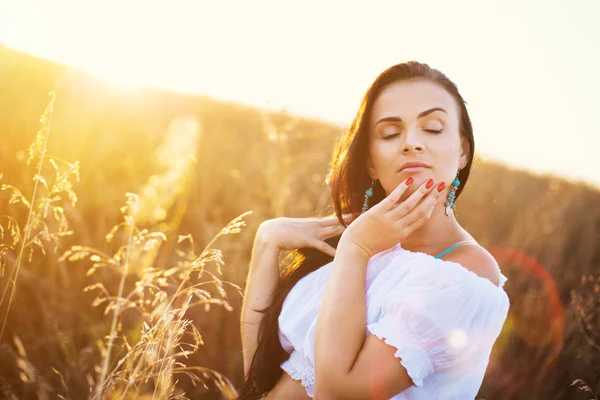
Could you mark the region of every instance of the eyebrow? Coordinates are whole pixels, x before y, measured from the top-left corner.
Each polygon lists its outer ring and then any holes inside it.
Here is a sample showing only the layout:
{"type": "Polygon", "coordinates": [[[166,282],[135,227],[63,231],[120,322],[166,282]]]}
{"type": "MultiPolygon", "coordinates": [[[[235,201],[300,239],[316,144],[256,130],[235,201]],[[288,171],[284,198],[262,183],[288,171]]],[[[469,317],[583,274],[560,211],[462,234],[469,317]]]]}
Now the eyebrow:
{"type": "MultiPolygon", "coordinates": [[[[402,118],[395,116],[391,116],[393,117],[386,117],[382,118],[376,122],[374,126],[382,122],[402,122],[402,118]]],[[[437,107],[421,112],[418,116],[418,118],[421,118],[433,112],[437,111],[441,111],[447,114],[448,114],[444,109],[437,107]]]]}

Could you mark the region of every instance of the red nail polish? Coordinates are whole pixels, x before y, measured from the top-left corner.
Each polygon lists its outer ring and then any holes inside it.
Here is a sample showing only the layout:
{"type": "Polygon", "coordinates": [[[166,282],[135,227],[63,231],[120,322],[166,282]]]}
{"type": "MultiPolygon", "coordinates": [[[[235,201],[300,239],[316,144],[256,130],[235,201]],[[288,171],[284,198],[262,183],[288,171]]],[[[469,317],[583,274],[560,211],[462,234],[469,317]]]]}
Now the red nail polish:
{"type": "Polygon", "coordinates": [[[433,180],[431,177],[427,182],[426,187],[428,189],[432,186],[434,181],[433,180]]]}
{"type": "Polygon", "coordinates": [[[437,190],[439,191],[437,192],[440,192],[444,189],[446,185],[445,182],[441,182],[438,186],[437,190]]]}
{"type": "Polygon", "coordinates": [[[413,182],[413,178],[412,177],[408,177],[410,178],[406,179],[405,184],[408,186],[409,185],[413,182]]]}

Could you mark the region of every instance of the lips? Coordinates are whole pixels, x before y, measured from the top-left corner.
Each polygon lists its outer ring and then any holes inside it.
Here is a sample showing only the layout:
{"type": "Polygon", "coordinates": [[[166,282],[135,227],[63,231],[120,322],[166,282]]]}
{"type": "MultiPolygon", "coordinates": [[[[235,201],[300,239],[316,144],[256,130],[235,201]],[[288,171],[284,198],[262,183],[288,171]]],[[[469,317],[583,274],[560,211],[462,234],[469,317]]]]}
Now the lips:
{"type": "Polygon", "coordinates": [[[423,162],[417,161],[408,161],[401,166],[400,171],[405,171],[403,170],[412,171],[417,171],[421,170],[425,168],[429,168],[429,165],[423,162]]]}
{"type": "Polygon", "coordinates": [[[409,168],[404,168],[401,172],[405,173],[418,172],[423,171],[427,168],[423,167],[407,167],[409,168]]]}

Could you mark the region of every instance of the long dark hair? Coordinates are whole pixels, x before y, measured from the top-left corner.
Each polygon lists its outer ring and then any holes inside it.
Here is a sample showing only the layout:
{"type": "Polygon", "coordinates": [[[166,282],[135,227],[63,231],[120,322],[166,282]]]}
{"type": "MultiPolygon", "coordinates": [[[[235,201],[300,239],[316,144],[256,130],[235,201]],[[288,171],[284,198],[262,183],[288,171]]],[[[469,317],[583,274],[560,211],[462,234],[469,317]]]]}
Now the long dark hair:
{"type": "MultiPolygon", "coordinates": [[[[411,61],[392,66],[381,73],[372,84],[364,96],[358,111],[348,131],[343,134],[335,148],[326,181],[331,191],[332,202],[337,218],[344,224],[342,214],[350,214],[353,219],[360,215],[365,189],[372,184],[367,171],[368,143],[368,120],[374,101],[385,87],[394,82],[416,78],[425,78],[441,86],[455,99],[459,112],[460,135],[469,142],[470,152],[468,164],[458,173],[461,184],[456,191],[456,199],[460,195],[469,177],[475,148],[471,122],[466,108],[466,104],[454,83],[438,70],[430,68],[427,64],[411,61]]],[[[331,256],[312,248],[303,248],[291,252],[282,262],[286,266],[274,293],[272,302],[266,309],[257,311],[265,313],[258,330],[258,345],[239,397],[244,400],[258,399],[272,390],[282,373],[280,366],[289,356],[282,348],[279,340],[278,320],[285,298],[295,284],[303,277],[333,260],[331,256]]],[[[378,180],[374,187],[373,195],[369,201],[371,206],[382,200],[386,194],[378,180]]],[[[332,247],[337,247],[340,236],[326,240],[332,247]]]]}

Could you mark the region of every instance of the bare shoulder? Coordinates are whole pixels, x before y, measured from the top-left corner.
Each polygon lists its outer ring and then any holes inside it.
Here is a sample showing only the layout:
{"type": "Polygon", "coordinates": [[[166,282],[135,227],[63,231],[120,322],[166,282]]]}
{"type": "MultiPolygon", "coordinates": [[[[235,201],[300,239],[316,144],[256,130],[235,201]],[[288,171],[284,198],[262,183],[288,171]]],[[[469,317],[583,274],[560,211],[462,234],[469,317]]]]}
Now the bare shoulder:
{"type": "Polygon", "coordinates": [[[442,257],[444,260],[458,263],[475,273],[479,276],[488,280],[498,287],[500,280],[500,269],[494,257],[484,248],[477,244],[468,244],[457,247],[442,257]]]}

